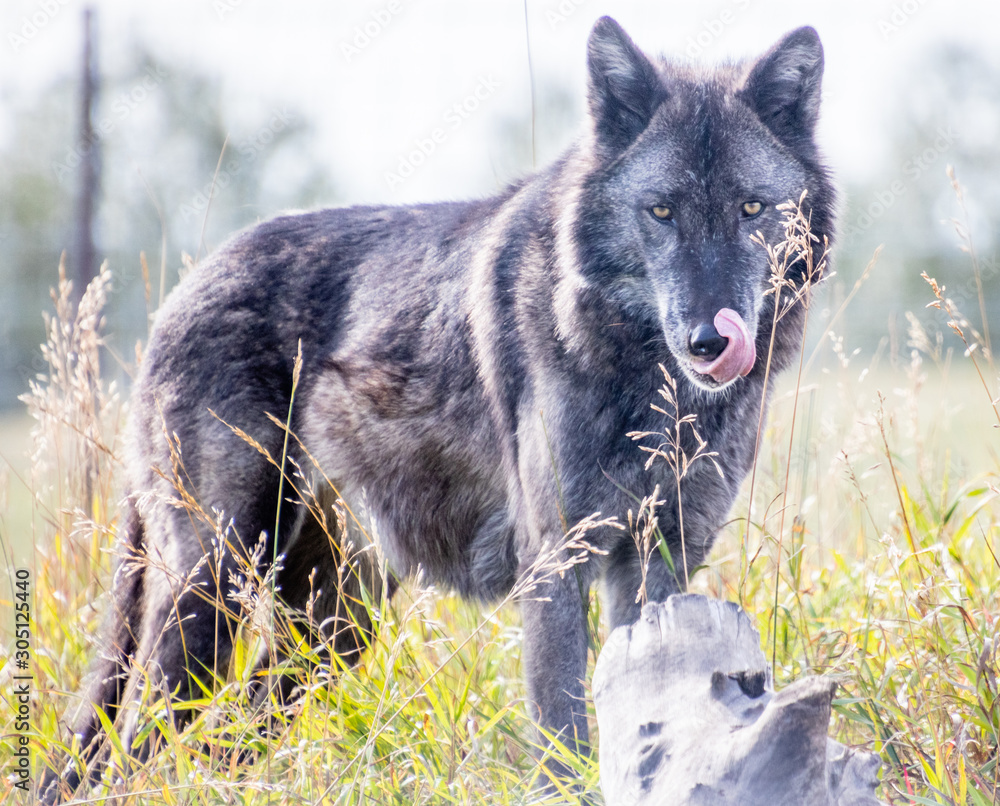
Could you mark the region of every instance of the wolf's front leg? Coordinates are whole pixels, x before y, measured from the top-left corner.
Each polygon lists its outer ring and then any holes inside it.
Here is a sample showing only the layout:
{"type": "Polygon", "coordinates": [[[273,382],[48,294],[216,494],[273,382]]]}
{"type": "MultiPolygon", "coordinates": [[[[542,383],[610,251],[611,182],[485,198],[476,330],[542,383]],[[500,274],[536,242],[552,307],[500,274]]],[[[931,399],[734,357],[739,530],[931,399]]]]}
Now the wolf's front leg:
{"type": "Polygon", "coordinates": [[[679,558],[676,562],[676,568],[670,568],[655,548],[645,565],[634,543],[630,540],[623,540],[610,552],[605,572],[605,582],[607,597],[606,607],[610,630],[625,624],[632,624],[638,621],[643,604],[649,601],[663,602],[671,595],[684,591],[684,580],[679,558]]]}
{"type": "MultiPolygon", "coordinates": [[[[587,588],[572,567],[561,576],[553,574],[526,596],[522,603],[524,634],[524,666],[532,715],[543,729],[553,734],[569,748],[580,754],[588,753],[588,733],[584,687],[588,646],[586,610],[587,606],[587,588]]],[[[572,774],[563,765],[549,761],[545,764],[549,775],[567,777],[572,774]]]]}

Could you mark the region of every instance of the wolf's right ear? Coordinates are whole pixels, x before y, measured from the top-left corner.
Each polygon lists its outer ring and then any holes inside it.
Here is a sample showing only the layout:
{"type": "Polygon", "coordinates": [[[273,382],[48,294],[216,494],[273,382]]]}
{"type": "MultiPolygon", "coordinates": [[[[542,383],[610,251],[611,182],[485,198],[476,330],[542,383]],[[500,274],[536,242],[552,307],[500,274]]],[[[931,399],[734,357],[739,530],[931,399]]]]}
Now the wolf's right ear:
{"type": "Polygon", "coordinates": [[[660,103],[665,99],[666,93],[656,69],[615,20],[606,16],[598,20],[591,32],[588,43],[588,64],[589,76],[588,99],[598,149],[609,155],[620,153],[632,143],[647,126],[660,103]]]}

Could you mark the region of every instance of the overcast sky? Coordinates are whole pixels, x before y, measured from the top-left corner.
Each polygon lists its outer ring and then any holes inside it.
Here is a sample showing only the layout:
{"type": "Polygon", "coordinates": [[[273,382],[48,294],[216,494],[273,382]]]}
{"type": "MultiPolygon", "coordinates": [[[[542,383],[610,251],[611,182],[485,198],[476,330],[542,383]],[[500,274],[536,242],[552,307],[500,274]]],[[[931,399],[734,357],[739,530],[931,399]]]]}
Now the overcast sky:
{"type": "MultiPolygon", "coordinates": [[[[594,20],[604,13],[615,16],[643,49],[711,61],[758,53],[791,28],[810,23],[818,29],[826,49],[827,65],[821,137],[830,161],[844,180],[862,180],[892,156],[887,149],[888,121],[913,65],[928,48],[946,39],[1000,59],[1000,3],[933,0],[774,2],[770,0],[725,0],[699,3],[670,0],[528,0],[526,39],[524,5],[516,0],[381,0],[377,2],[240,0],[176,0],[138,3],[133,0],[94,0],[99,15],[100,59],[104,71],[124,71],[132,52],[123,47],[135,34],[166,64],[190,64],[224,81],[226,105],[223,114],[235,140],[255,135],[284,106],[314,115],[328,166],[351,201],[405,201],[480,194],[513,177],[498,163],[487,134],[501,120],[527,116],[530,105],[528,49],[537,84],[561,84],[582,103],[586,36],[594,20]],[[391,181],[410,152],[437,130],[443,129],[431,161],[414,169],[402,184],[391,181]],[[475,108],[456,119],[455,104],[475,108]]],[[[4,0],[0,6],[0,140],[9,127],[11,100],[40,93],[56,76],[76,71],[82,3],[72,0],[4,0]]],[[[548,142],[539,134],[538,161],[550,160],[566,142],[548,142]]]]}

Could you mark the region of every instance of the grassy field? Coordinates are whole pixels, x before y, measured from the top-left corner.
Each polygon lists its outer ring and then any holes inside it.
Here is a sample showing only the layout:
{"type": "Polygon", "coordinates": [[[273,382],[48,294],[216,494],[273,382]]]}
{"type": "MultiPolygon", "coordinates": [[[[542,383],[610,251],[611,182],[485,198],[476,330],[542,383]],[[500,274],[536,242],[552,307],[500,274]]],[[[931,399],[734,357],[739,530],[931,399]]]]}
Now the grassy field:
{"type": "MultiPolygon", "coordinates": [[[[1000,711],[996,697],[1000,576],[998,562],[997,372],[979,350],[963,357],[964,343],[946,328],[943,340],[913,325],[897,347],[862,356],[829,332],[822,337],[802,383],[786,375],[773,402],[751,485],[748,481],[707,566],[692,577],[692,590],[740,602],[757,621],[778,688],[805,674],[831,675],[841,683],[831,735],[878,753],[883,762],[882,798],[891,804],[985,804],[997,802],[1000,711]]],[[[304,695],[291,719],[263,742],[237,689],[248,668],[239,652],[227,685],[205,693],[206,714],[179,733],[169,728],[166,705],[151,694],[143,718],[165,730],[165,749],[122,782],[117,779],[125,749],[112,747],[113,766],[87,803],[130,792],[115,803],[338,804],[523,803],[538,771],[520,671],[519,617],[514,603],[486,611],[410,581],[384,610],[384,625],[358,668],[303,673],[304,695]]],[[[29,735],[36,775],[64,749],[63,716],[78,705],[74,693],[100,645],[98,627],[107,606],[117,512],[121,402],[101,381],[96,361],[102,292],[98,286],[77,315],[65,304],[56,312],[48,354],[53,377],[35,390],[31,406],[36,425],[33,466],[10,470],[4,512],[4,554],[11,554],[10,534],[19,533],[33,573],[33,666],[35,693],[27,735],[4,710],[0,798],[16,795],[12,736],[29,735]],[[33,546],[25,550],[22,532],[34,523],[33,546]],[[14,476],[30,481],[31,494],[14,476]]],[[[576,764],[593,803],[601,803],[596,756],[576,764]]],[[[12,689],[12,656],[5,648],[0,675],[4,699],[12,689]]],[[[595,648],[605,639],[597,596],[591,604],[595,648]]],[[[6,425],[23,439],[23,419],[6,425]]]]}

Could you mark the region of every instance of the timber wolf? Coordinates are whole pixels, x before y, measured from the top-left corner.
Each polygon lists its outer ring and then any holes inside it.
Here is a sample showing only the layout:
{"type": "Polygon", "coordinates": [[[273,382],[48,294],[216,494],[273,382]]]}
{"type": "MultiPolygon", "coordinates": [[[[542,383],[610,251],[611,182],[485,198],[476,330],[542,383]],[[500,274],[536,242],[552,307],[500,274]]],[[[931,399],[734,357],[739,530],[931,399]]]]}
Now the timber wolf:
{"type": "MultiPolygon", "coordinates": [[[[350,547],[366,540],[358,521],[346,517],[333,547],[310,509],[279,491],[280,471],[233,429],[252,436],[273,457],[283,456],[285,433],[268,415],[291,416],[290,458],[301,468],[317,467],[349,511],[365,515],[380,536],[391,575],[355,567],[355,587],[388,588],[420,566],[430,580],[482,601],[505,596],[523,570],[579,520],[594,512],[623,519],[636,498],[660,485],[659,525],[677,567],[702,563],[751,464],[770,348],[770,375],[788,363],[800,344],[803,305],[794,305],[771,335],[775,304],[765,250],[750,240],[758,230],[771,244],[783,239],[781,203],[805,196],[814,236],[832,236],[834,192],[815,140],[824,59],[818,35],[809,27],[792,31],[758,59],[706,69],[645,56],[616,22],[604,17],[593,28],[587,47],[589,113],[584,136],[555,163],[490,198],[467,202],[332,209],[275,218],[239,234],[182,282],[159,312],[133,393],[122,539],[131,558],[118,572],[105,650],[74,726],[97,770],[102,731],[93,706],[118,719],[126,742],[135,737],[129,706],[138,695],[136,667],[178,698],[198,697],[197,679],[225,673],[232,652],[233,575],[250,562],[263,574],[278,556],[277,590],[288,607],[303,608],[311,588],[322,591],[313,611],[334,651],[351,662],[374,626],[335,581],[350,547]],[[724,473],[697,462],[681,483],[682,524],[672,471],[662,462],[649,467],[628,433],[669,430],[669,418],[650,407],[663,381],[660,364],[676,379],[679,411],[692,415],[724,473]],[[183,491],[232,524],[228,546],[212,547],[213,532],[192,518],[176,483],[183,491]],[[301,369],[292,406],[294,365],[301,344],[301,369]],[[184,473],[172,477],[179,447],[184,473]]],[[[527,691],[540,725],[583,747],[588,740],[583,683],[587,653],[586,599],[592,584],[603,578],[611,627],[637,620],[642,564],[631,535],[608,527],[586,536],[601,552],[522,603],[527,691]]],[[[665,600],[686,577],[656,561],[644,581],[650,600],[665,600]]],[[[83,771],[65,770],[63,788],[79,785],[83,771]]],[[[802,287],[804,267],[794,264],[787,278],[802,287]]]]}

